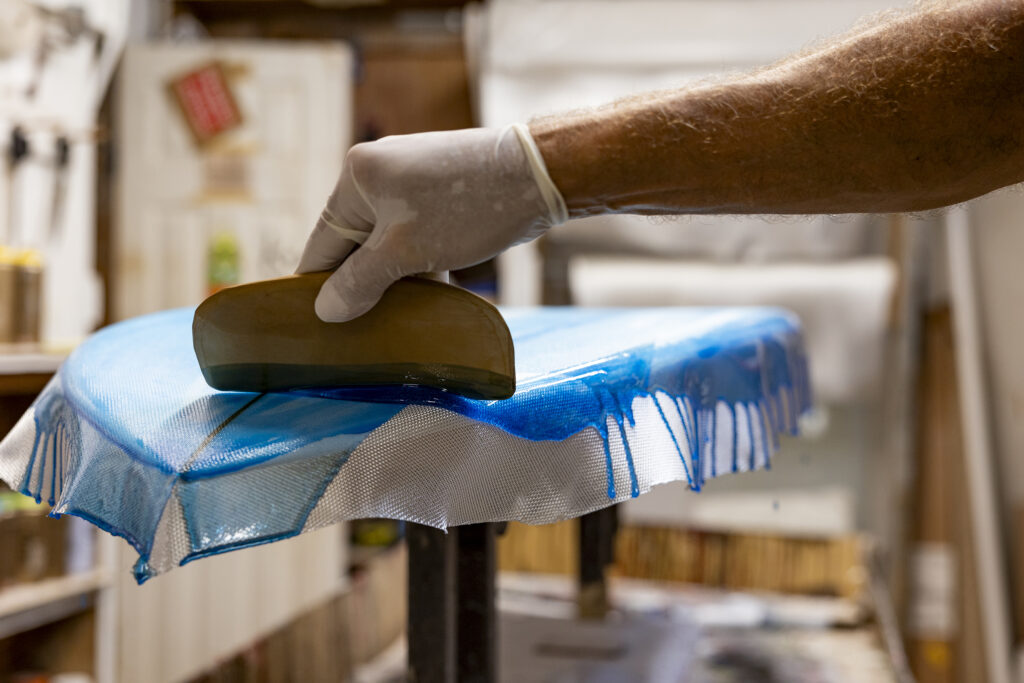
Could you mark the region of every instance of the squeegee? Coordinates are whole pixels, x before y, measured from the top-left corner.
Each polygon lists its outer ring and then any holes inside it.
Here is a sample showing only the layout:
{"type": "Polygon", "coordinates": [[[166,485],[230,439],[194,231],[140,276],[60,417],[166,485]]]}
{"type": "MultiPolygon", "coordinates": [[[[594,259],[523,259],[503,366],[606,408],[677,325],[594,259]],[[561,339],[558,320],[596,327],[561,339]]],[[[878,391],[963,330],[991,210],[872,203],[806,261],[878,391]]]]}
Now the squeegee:
{"type": "Polygon", "coordinates": [[[204,378],[212,388],[229,391],[268,392],[308,389],[413,385],[432,387],[472,398],[493,399],[509,398],[515,391],[513,342],[508,327],[497,309],[481,297],[455,286],[423,278],[405,278],[393,284],[374,308],[356,319],[341,323],[324,323],[314,313],[314,300],[330,272],[285,277],[227,288],[206,299],[196,310],[193,322],[193,344],[204,378]]]}

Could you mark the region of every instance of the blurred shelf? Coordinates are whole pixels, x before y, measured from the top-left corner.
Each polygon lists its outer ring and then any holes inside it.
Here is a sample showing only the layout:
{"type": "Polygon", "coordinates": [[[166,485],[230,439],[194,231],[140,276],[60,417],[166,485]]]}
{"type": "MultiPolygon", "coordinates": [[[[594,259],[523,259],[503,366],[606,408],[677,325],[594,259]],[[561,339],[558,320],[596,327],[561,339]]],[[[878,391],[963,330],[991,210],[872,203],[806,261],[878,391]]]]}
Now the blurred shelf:
{"type": "Polygon", "coordinates": [[[0,375],[22,375],[53,374],[67,356],[66,352],[56,353],[34,352],[10,352],[8,353],[0,353],[0,375]]]}
{"type": "Polygon", "coordinates": [[[249,38],[356,40],[361,44],[367,38],[374,41],[382,36],[399,36],[425,45],[440,40],[447,45],[452,37],[461,39],[461,32],[453,21],[453,11],[459,12],[469,0],[381,0],[376,2],[316,3],[297,0],[174,0],[173,5],[175,13],[192,15],[215,37],[249,38]]]}
{"type": "Polygon", "coordinates": [[[353,544],[348,547],[348,564],[350,569],[367,565],[377,558],[385,556],[392,552],[397,552],[402,544],[399,540],[397,542],[384,546],[368,546],[353,544]]]}
{"type": "Polygon", "coordinates": [[[66,352],[55,353],[37,352],[0,352],[0,396],[31,396],[41,391],[67,356],[66,352]]]}
{"type": "Polygon", "coordinates": [[[90,608],[94,604],[95,592],[107,586],[108,581],[106,572],[95,570],[90,572],[61,577],[0,589],[0,639],[57,621],[90,608]]]}

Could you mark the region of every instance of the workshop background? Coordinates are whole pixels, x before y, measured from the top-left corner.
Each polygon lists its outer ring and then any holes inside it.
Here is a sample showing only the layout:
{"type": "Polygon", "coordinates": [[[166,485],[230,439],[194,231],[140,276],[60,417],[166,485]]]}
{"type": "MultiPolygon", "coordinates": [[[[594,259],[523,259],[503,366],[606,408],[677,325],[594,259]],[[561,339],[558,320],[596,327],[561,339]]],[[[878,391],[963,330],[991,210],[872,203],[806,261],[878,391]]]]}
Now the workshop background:
{"type": "MultiPolygon", "coordinates": [[[[652,305],[780,305],[798,313],[806,329],[817,408],[767,471],[720,477],[698,494],[674,483],[620,506],[606,613],[667,617],[678,627],[664,645],[692,652],[688,669],[658,680],[1024,682],[1024,319],[1017,310],[1024,299],[1024,194],[1012,188],[926,216],[596,218],[574,221],[489,263],[454,274],[459,284],[503,304],[652,305]]],[[[194,305],[223,286],[290,273],[352,144],[388,135],[503,124],[764,64],[848,28],[864,16],[905,4],[880,0],[433,0],[0,0],[0,432],[7,432],[75,344],[101,325],[165,308],[194,305]]],[[[137,587],[130,573],[131,548],[74,518],[50,519],[47,507],[0,486],[0,682],[401,680],[406,569],[401,524],[369,519],[198,562],[137,587]]],[[[579,523],[509,527],[499,541],[499,604],[506,614],[564,615],[567,633],[595,615],[577,607],[579,523]]],[[[510,629],[503,638],[537,637],[510,629]]]]}

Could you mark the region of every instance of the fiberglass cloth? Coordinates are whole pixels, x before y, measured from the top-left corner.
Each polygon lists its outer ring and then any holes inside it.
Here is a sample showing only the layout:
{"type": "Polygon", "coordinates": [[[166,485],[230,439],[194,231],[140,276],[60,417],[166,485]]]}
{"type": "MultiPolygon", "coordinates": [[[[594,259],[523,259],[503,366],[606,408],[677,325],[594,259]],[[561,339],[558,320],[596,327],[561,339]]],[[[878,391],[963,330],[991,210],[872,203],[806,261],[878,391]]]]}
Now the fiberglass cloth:
{"type": "Polygon", "coordinates": [[[174,310],[136,318],[101,330],[77,348],[0,446],[0,477],[22,492],[50,502],[57,514],[75,514],[128,541],[141,555],[135,569],[138,581],[204,556],[288,537],[344,519],[379,517],[409,520],[438,527],[488,521],[544,523],[577,516],[639,494],[660,483],[682,480],[697,490],[707,477],[767,466],[780,432],[796,430],[797,418],[810,405],[807,366],[799,324],[792,314],[777,309],[727,308],[590,309],[572,307],[503,310],[516,345],[517,392],[505,401],[473,400],[422,388],[271,394],[218,392],[205,384],[191,345],[192,310],[174,310]]]}

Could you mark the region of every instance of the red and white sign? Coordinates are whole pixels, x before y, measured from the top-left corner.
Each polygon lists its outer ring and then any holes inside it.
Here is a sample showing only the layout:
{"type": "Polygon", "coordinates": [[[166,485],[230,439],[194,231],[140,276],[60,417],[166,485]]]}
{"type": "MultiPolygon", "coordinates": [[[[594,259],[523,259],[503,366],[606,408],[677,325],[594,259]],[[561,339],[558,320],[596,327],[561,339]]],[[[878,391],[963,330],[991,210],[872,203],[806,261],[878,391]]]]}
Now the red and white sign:
{"type": "Polygon", "coordinates": [[[172,80],[170,84],[170,88],[197,143],[202,145],[224,132],[240,126],[242,122],[242,116],[231,90],[222,65],[215,61],[195,69],[172,80]]]}

